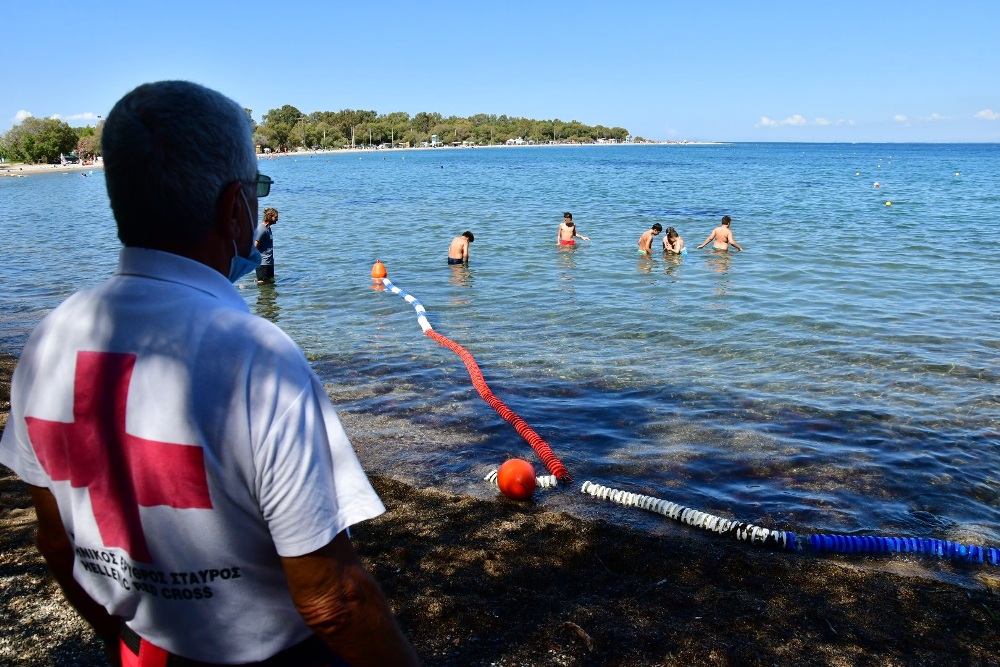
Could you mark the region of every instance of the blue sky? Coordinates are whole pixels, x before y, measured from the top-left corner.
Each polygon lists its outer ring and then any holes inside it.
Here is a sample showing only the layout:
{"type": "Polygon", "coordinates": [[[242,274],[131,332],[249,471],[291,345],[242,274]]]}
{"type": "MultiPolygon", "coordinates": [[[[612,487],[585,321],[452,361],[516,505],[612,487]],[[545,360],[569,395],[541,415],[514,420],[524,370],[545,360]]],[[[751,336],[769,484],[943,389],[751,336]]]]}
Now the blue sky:
{"type": "Polygon", "coordinates": [[[193,80],[221,91],[260,116],[287,103],[307,112],[348,108],[467,115],[489,113],[627,127],[634,135],[663,140],[738,141],[1000,142],[1000,1],[876,2],[588,2],[435,2],[245,1],[177,0],[168,3],[104,0],[2,0],[4,65],[0,73],[0,132],[5,132],[27,114],[42,118],[57,115],[72,125],[94,124],[126,92],[142,82],[171,78],[193,80]]]}

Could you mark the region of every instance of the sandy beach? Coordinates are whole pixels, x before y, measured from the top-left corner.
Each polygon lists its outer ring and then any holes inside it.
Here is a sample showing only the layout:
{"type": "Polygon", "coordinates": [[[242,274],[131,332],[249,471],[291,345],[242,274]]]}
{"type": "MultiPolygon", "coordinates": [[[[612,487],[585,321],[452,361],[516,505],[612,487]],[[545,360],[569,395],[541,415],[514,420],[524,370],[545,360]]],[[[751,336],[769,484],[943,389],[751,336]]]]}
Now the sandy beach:
{"type": "Polygon", "coordinates": [[[103,162],[98,162],[91,164],[66,164],[66,165],[54,164],[0,163],[0,177],[23,177],[40,174],[51,173],[62,173],[89,172],[95,170],[103,170],[103,162]]]}
{"type": "MultiPolygon", "coordinates": [[[[425,665],[464,667],[719,665],[843,666],[1000,665],[1000,573],[995,566],[948,567],[961,584],[927,576],[898,556],[890,562],[875,556],[819,557],[807,554],[774,553],[719,538],[694,534],[671,537],[651,535],[601,521],[590,522],[498,497],[492,501],[415,488],[384,476],[372,478],[389,511],[384,516],[353,529],[355,545],[368,568],[375,574],[425,665]]],[[[9,470],[0,468],[0,664],[24,666],[104,666],[101,644],[64,601],[33,546],[34,514],[24,486],[9,470]]],[[[374,455],[375,444],[365,440],[366,414],[341,413],[363,463],[374,455]]],[[[0,426],[6,423],[13,358],[0,355],[0,426]]]]}

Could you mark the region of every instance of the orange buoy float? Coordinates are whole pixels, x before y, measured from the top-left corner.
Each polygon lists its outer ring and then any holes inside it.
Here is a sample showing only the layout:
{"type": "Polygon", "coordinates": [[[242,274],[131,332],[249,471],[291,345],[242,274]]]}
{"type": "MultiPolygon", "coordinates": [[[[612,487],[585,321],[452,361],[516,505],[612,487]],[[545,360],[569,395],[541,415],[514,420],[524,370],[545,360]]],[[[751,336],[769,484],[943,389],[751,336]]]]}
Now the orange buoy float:
{"type": "Polygon", "coordinates": [[[501,465],[497,473],[497,483],[500,490],[505,496],[515,500],[526,500],[530,499],[536,487],[537,482],[534,468],[530,463],[522,459],[513,458],[501,465]]]}
{"type": "Polygon", "coordinates": [[[383,278],[387,277],[387,273],[386,269],[384,265],[381,261],[377,259],[372,268],[371,272],[371,276],[373,280],[379,280],[379,281],[383,278]]]}

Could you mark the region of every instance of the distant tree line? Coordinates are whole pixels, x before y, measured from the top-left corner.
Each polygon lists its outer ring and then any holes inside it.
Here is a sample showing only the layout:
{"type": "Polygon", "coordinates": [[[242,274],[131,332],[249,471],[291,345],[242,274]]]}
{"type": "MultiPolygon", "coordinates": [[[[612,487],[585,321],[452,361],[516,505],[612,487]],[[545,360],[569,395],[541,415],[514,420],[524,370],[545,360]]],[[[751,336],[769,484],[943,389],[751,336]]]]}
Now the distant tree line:
{"type": "MultiPolygon", "coordinates": [[[[298,147],[331,149],[366,146],[401,145],[419,146],[435,137],[441,144],[466,143],[486,146],[519,140],[529,143],[592,143],[600,140],[622,142],[629,140],[629,131],[621,127],[590,126],[577,121],[539,120],[481,113],[467,118],[452,116],[446,117],[434,112],[420,112],[413,116],[405,112],[382,114],[368,110],[320,111],[304,114],[291,104],[265,113],[260,124],[254,122],[251,109],[245,109],[253,125],[253,138],[256,145],[274,151],[292,150],[298,147]]],[[[40,119],[29,117],[0,137],[0,156],[8,160],[32,163],[58,161],[61,154],[75,153],[83,160],[100,154],[103,119],[94,127],[74,127],[56,118],[40,119]]]]}
{"type": "MultiPolygon", "coordinates": [[[[446,117],[434,112],[420,112],[411,117],[407,112],[380,114],[373,110],[316,111],[306,115],[292,105],[286,105],[270,110],[254,128],[254,144],[273,150],[285,150],[299,146],[329,148],[409,144],[415,146],[432,142],[433,136],[444,145],[464,142],[480,145],[504,144],[509,139],[535,143],[564,142],[590,143],[602,140],[623,142],[629,139],[629,131],[621,127],[589,126],[578,121],[538,120],[490,114],[478,114],[465,118],[453,116],[446,117]]],[[[245,109],[252,119],[252,110],[245,109]]]]}

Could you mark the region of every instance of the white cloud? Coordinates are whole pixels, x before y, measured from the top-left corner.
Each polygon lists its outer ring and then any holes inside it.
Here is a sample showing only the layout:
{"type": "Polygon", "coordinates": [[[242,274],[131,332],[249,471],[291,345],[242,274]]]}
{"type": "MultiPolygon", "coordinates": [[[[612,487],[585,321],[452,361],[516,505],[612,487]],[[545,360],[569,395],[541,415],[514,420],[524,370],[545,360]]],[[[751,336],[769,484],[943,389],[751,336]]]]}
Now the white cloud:
{"type": "Polygon", "coordinates": [[[20,123],[27,118],[34,116],[31,112],[24,110],[19,110],[15,115],[12,120],[16,123],[20,123]]]}
{"type": "Polygon", "coordinates": [[[924,120],[933,122],[938,121],[948,120],[948,118],[937,113],[932,113],[927,117],[922,120],[924,120]]]}
{"type": "Polygon", "coordinates": [[[761,119],[757,126],[760,127],[774,127],[788,125],[799,126],[808,124],[806,120],[803,116],[796,114],[780,121],[771,119],[767,117],[761,117],[761,119]]]}
{"type": "Polygon", "coordinates": [[[1000,120],[1000,113],[995,112],[990,109],[983,109],[975,114],[973,118],[993,121],[1000,120]]]}
{"type": "Polygon", "coordinates": [[[893,117],[893,121],[900,123],[908,123],[909,121],[908,117],[904,115],[900,114],[897,114],[893,117]]]}
{"type": "Polygon", "coordinates": [[[51,114],[53,115],[49,116],[50,119],[61,120],[62,118],[63,117],[59,114],[51,114]]]}
{"type": "Polygon", "coordinates": [[[832,126],[855,125],[855,121],[848,119],[840,119],[833,121],[824,117],[817,117],[810,123],[806,118],[799,114],[795,114],[782,120],[777,120],[764,116],[756,126],[763,127],[798,126],[812,125],[821,127],[832,126]]]}
{"type": "Polygon", "coordinates": [[[75,114],[65,117],[65,121],[97,121],[102,117],[92,112],[84,112],[86,113],[75,114]]]}

